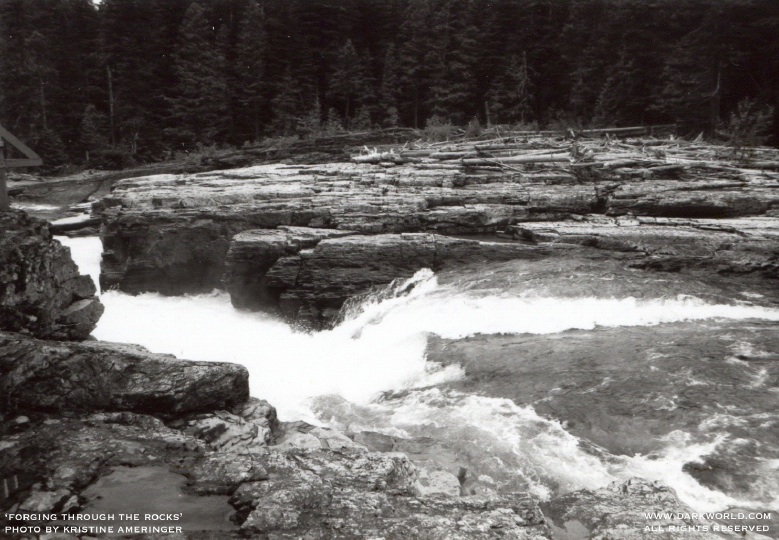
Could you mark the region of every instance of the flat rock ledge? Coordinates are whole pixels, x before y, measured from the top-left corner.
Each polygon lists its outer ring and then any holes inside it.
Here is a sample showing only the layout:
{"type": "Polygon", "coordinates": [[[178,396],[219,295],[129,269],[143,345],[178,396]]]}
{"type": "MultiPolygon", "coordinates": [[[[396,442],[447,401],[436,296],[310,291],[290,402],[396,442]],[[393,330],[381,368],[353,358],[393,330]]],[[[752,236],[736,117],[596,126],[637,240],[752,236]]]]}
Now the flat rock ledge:
{"type": "Polygon", "coordinates": [[[80,343],[43,341],[12,333],[0,332],[0,397],[9,411],[128,411],[168,417],[185,413],[218,409],[245,402],[249,395],[247,370],[242,366],[226,363],[181,361],[172,356],[150,353],[142,347],[93,341],[80,343]]]}
{"type": "Polygon", "coordinates": [[[566,221],[593,214],[611,217],[685,218],[705,220],[779,216],[779,173],[753,170],[750,174],[722,171],[702,176],[686,173],[674,178],[637,177],[621,178],[596,174],[589,179],[571,177],[563,183],[531,172],[489,171],[404,165],[388,168],[378,165],[354,163],[331,163],[312,166],[275,164],[189,175],[158,175],[119,181],[110,194],[95,205],[94,212],[104,220],[101,235],[105,249],[101,267],[101,285],[133,293],[152,291],[167,294],[207,292],[221,284],[233,236],[248,230],[294,227],[348,231],[364,235],[414,233],[453,235],[493,235],[517,224],[566,221]]]}
{"type": "Polygon", "coordinates": [[[724,219],[704,219],[637,217],[623,217],[615,218],[597,215],[588,215],[565,221],[517,224],[507,228],[507,232],[515,238],[541,246],[581,245],[604,251],[640,254],[633,266],[650,269],[675,271],[691,268],[705,268],[724,274],[738,274],[755,273],[771,279],[779,278],[779,217],[759,217],[724,219]]]}
{"type": "Polygon", "coordinates": [[[69,250],[54,239],[46,222],[28,216],[23,211],[0,212],[0,330],[26,333],[43,339],[83,340],[89,336],[103,312],[104,308],[97,297],[95,285],[89,276],[80,275],[77,267],[71,258],[69,250]]]}
{"type": "Polygon", "coordinates": [[[233,238],[227,257],[224,283],[236,307],[259,309],[279,312],[289,320],[318,328],[326,326],[336,318],[345,302],[398,279],[409,278],[424,267],[436,271],[455,266],[518,259],[536,259],[547,255],[552,249],[512,242],[489,242],[448,237],[429,233],[412,233],[365,235],[350,231],[293,227],[281,227],[274,230],[252,230],[239,233],[233,238]]]}

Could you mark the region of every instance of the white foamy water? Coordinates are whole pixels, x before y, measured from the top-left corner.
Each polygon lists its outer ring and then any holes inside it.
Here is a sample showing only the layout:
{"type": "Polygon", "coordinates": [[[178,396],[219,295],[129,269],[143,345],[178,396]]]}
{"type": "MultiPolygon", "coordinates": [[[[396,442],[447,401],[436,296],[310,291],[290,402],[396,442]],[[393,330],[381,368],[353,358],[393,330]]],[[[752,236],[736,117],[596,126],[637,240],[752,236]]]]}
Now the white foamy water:
{"type": "Polygon", "coordinates": [[[61,218],[51,222],[54,225],[62,225],[80,223],[87,221],[91,219],[91,215],[87,213],[84,213],[73,216],[61,218]]]}
{"type": "Polygon", "coordinates": [[[57,210],[61,207],[55,205],[34,203],[12,202],[11,207],[17,209],[31,211],[52,211],[57,210]]]}
{"type": "MultiPolygon", "coordinates": [[[[141,344],[153,351],[190,359],[237,362],[248,367],[252,394],[272,402],[283,420],[301,419],[352,429],[368,429],[394,435],[424,436],[433,430],[452,447],[480,445],[486,456],[482,469],[497,461],[513,472],[515,479],[541,499],[554,492],[604,486],[614,480],[637,476],[663,481],[676,489],[683,500],[699,511],[755,506],[704,487],[681,470],[684,464],[707,454],[724,441],[719,437],[700,444],[679,433],[669,436],[664,451],[653,456],[613,456],[594,450],[566,431],[560,423],[539,417],[531,407],[520,407],[509,400],[446,392],[428,387],[464,376],[458,366],[441,367],[425,361],[426,338],[430,332],[445,338],[461,338],[477,334],[518,333],[548,334],[570,329],[590,329],[600,326],[633,326],[717,318],[779,320],[779,310],[759,306],[712,304],[690,297],[651,300],[594,298],[523,298],[479,295],[450,286],[440,286],[431,271],[425,269],[410,280],[404,294],[369,300],[353,309],[335,329],[312,334],[295,332],[285,323],[268,315],[236,311],[224,292],[180,297],[164,297],[156,294],[128,295],[112,290],[101,295],[106,310],[94,334],[98,339],[141,344]],[[402,397],[380,400],[383,392],[408,390],[402,397]]],[[[101,245],[97,238],[63,239],[79,265],[97,281],[101,245]]]]}
{"type": "MultiPolygon", "coordinates": [[[[473,454],[468,448],[479,447],[478,457],[470,464],[482,472],[505,478],[497,483],[526,490],[539,500],[548,500],[554,493],[605,487],[611,482],[636,477],[659,481],[674,488],[682,501],[699,511],[716,511],[735,506],[765,508],[767,503],[735,498],[702,485],[682,470],[686,463],[699,461],[728,441],[726,435],[718,435],[705,442],[695,441],[690,434],[676,431],[664,437],[666,444],[663,450],[649,455],[617,456],[593,445],[582,445],[581,440],[567,432],[559,422],[540,417],[532,407],[518,405],[508,399],[471,395],[434,388],[411,392],[401,398],[359,406],[329,397],[315,399],[314,409],[333,426],[348,431],[374,431],[392,436],[433,438],[441,440],[444,448],[461,451],[464,455],[473,454]]],[[[777,500],[768,504],[776,507],[777,500]]]]}

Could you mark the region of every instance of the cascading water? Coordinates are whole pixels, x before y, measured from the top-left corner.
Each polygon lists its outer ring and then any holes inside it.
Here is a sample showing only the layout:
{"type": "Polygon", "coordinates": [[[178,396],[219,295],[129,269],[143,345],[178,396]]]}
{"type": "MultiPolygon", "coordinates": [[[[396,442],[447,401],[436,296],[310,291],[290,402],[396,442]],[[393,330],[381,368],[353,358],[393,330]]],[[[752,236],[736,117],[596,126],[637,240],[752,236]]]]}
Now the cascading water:
{"type": "MultiPolygon", "coordinates": [[[[460,365],[432,363],[427,355],[430,334],[452,341],[499,334],[557,335],[575,328],[584,331],[612,327],[644,327],[674,323],[721,321],[779,322],[779,308],[745,302],[715,303],[688,296],[634,298],[556,297],[508,293],[459,283],[441,284],[431,271],[423,270],[399,286],[352,305],[335,329],[312,334],[301,333],[269,315],[234,310],[225,292],[171,298],[153,294],[130,296],[113,290],[100,296],[107,309],[93,335],[102,340],[138,343],[155,352],[172,353],[182,358],[238,362],[248,367],[252,394],[274,403],[282,420],[304,420],[349,431],[370,431],[402,439],[421,440],[432,450],[423,457],[439,454],[455,463],[464,463],[479,473],[480,484],[495,489],[526,489],[541,499],[572,490],[604,486],[613,480],[638,476],[661,481],[676,489],[682,500],[698,511],[722,510],[730,507],[775,508],[779,502],[777,447],[754,458],[762,469],[762,482],[751,491],[719,489],[702,485],[682,468],[732,444],[735,436],[715,422],[727,422],[728,410],[708,417],[696,435],[676,429],[664,435],[656,452],[622,456],[573,435],[562,421],[544,418],[530,405],[519,405],[510,399],[463,391],[455,386],[470,376],[460,365]]],[[[83,271],[97,279],[101,246],[97,238],[63,239],[83,271]]],[[[778,397],[776,369],[762,371],[747,365],[748,383],[778,397]]],[[[670,388],[658,407],[676,408],[674,391],[670,388]]],[[[779,421],[773,410],[766,410],[761,420],[769,429],[779,421]]],[[[709,384],[689,375],[689,385],[709,384]]],[[[737,354],[727,361],[740,361],[737,354]]]]}

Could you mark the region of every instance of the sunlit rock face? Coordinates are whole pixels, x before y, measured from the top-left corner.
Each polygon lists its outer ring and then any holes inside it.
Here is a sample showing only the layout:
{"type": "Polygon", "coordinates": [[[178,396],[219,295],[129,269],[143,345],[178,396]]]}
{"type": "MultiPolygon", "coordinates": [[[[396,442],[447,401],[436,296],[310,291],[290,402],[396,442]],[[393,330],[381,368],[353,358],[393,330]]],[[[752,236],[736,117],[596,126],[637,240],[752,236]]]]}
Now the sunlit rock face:
{"type": "Polygon", "coordinates": [[[22,211],[0,212],[0,329],[9,331],[26,333],[43,339],[83,340],[89,336],[103,312],[104,308],[95,294],[96,289],[91,277],[80,274],[78,268],[71,258],[70,251],[53,238],[46,222],[32,218],[22,211]]]}

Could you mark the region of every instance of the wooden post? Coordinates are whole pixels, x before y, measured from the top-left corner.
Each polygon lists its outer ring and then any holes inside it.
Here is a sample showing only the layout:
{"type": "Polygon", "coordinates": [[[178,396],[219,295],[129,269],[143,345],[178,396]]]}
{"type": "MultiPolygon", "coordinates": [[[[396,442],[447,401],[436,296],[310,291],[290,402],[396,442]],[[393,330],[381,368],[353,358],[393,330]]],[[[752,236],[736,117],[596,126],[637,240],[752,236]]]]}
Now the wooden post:
{"type": "Polygon", "coordinates": [[[10,210],[10,200],[7,187],[6,178],[6,169],[16,167],[32,167],[42,165],[42,160],[36,153],[10,132],[0,125],[0,211],[6,211],[10,210]],[[15,158],[5,159],[5,147],[6,143],[10,146],[15,148],[25,156],[21,159],[15,158]]]}
{"type": "Polygon", "coordinates": [[[4,144],[2,138],[0,138],[0,211],[6,211],[10,210],[10,201],[7,188],[5,163],[4,154],[4,144]]]}

